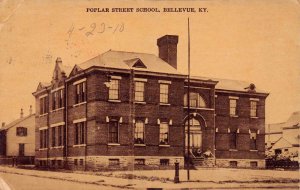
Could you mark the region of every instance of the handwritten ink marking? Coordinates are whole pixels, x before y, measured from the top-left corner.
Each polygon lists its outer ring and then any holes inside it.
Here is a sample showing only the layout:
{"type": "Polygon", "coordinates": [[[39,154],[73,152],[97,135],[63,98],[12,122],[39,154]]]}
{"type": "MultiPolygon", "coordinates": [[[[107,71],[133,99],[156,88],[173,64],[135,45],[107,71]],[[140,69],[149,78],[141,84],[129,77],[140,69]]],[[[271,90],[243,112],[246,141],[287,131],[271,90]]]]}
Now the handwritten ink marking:
{"type": "Polygon", "coordinates": [[[93,33],[96,28],[96,23],[92,23],[90,26],[91,30],[87,32],[86,33],[87,38],[88,36],[93,35],[93,33]]]}
{"type": "Polygon", "coordinates": [[[120,27],[119,32],[123,32],[124,30],[124,23],[122,23],[120,27]]]}
{"type": "Polygon", "coordinates": [[[100,27],[100,31],[97,33],[103,33],[105,30],[105,23],[101,23],[100,27]]]}
{"type": "Polygon", "coordinates": [[[69,35],[69,39],[70,38],[74,30],[74,27],[73,22],[70,28],[67,33],[69,35]]]}
{"type": "Polygon", "coordinates": [[[12,64],[13,59],[12,58],[11,56],[8,61],[7,60],[8,64],[12,64]]]}
{"type": "Polygon", "coordinates": [[[81,28],[77,29],[80,31],[85,29],[85,27],[83,27],[81,28]]]}

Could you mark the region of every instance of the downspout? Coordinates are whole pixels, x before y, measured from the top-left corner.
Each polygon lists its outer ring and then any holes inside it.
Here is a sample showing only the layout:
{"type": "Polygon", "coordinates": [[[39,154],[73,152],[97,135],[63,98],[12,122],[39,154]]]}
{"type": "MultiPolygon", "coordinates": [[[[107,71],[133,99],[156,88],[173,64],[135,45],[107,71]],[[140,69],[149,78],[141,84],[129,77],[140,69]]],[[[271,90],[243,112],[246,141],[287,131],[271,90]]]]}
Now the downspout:
{"type": "Polygon", "coordinates": [[[212,97],[213,101],[214,109],[213,113],[214,119],[214,154],[215,160],[214,158],[215,165],[215,167],[217,162],[216,161],[216,99],[215,95],[216,96],[215,92],[215,88],[214,86],[213,93],[213,99],[212,97]]]}
{"type": "Polygon", "coordinates": [[[68,167],[68,84],[66,80],[65,81],[65,98],[64,96],[65,100],[65,111],[64,118],[65,122],[64,139],[64,153],[65,159],[64,166],[66,170],[68,167]]]}
{"type": "Polygon", "coordinates": [[[48,96],[48,100],[46,99],[48,102],[46,102],[47,108],[48,109],[47,112],[47,129],[46,133],[47,141],[47,167],[49,170],[49,157],[50,141],[50,136],[49,138],[50,130],[49,122],[50,108],[50,98],[51,94],[49,94],[49,92],[46,88],[46,91],[48,96]]]}
{"type": "MultiPolygon", "coordinates": [[[[86,120],[84,128],[85,130],[84,134],[85,140],[85,151],[84,168],[85,172],[87,169],[86,165],[87,161],[86,162],[87,154],[87,136],[88,138],[87,131],[87,123],[88,125],[87,116],[87,108],[88,104],[87,95],[87,88],[88,90],[87,86],[88,80],[86,80],[85,89],[85,99],[86,103],[85,106],[85,116],[86,120]]],[[[86,74],[83,70],[84,75],[86,74]]]]}
{"type": "Polygon", "coordinates": [[[131,162],[132,166],[129,168],[132,170],[134,170],[134,125],[135,125],[133,121],[135,119],[135,115],[134,98],[134,71],[135,70],[131,69],[130,75],[129,96],[129,100],[130,114],[129,120],[128,124],[132,126],[128,127],[132,130],[132,135],[131,148],[132,164],[131,162]]]}

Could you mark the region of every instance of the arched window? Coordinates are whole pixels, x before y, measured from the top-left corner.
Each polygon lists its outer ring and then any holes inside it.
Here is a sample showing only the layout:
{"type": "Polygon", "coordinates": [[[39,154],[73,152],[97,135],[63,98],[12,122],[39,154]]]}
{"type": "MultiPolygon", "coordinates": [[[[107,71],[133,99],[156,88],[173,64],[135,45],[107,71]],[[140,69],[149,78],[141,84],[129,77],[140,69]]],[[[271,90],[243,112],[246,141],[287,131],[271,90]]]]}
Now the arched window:
{"type": "MultiPolygon", "coordinates": [[[[191,92],[190,93],[190,107],[206,108],[207,107],[206,103],[204,99],[199,93],[191,92]]],[[[187,100],[187,94],[185,94],[184,97],[184,106],[188,106],[187,103],[188,105],[187,100]]]]}

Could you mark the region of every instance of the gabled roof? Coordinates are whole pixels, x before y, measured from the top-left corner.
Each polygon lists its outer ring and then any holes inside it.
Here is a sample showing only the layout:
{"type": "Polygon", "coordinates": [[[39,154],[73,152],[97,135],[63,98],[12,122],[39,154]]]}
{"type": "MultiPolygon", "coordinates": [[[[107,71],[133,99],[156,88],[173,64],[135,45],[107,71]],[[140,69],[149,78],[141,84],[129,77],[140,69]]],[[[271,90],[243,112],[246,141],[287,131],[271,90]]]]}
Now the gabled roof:
{"type": "Polygon", "coordinates": [[[52,85],[50,84],[52,83],[44,82],[39,82],[38,86],[36,91],[39,91],[52,85]]]}
{"type": "Polygon", "coordinates": [[[295,113],[294,111],[286,122],[279,123],[269,124],[270,130],[269,132],[278,132],[283,130],[281,129],[288,128],[292,128],[299,127],[300,125],[300,111],[296,111],[295,113]]]}
{"type": "Polygon", "coordinates": [[[130,52],[118,51],[110,50],[106,52],[87,61],[78,65],[77,66],[84,70],[89,68],[93,66],[97,66],[107,68],[112,68],[128,70],[133,69],[133,70],[160,73],[179,75],[183,75],[174,68],[164,61],[155,55],[153,54],[142,53],[130,52]],[[142,63],[145,67],[139,67],[142,63]],[[134,64],[138,64],[137,68],[134,64]]]}
{"type": "Polygon", "coordinates": [[[282,137],[280,138],[276,141],[272,147],[273,149],[282,148],[297,147],[299,146],[299,140],[300,139],[291,141],[290,138],[288,141],[286,138],[282,137]]]}
{"type": "MultiPolygon", "coordinates": [[[[248,92],[251,85],[251,83],[250,82],[246,82],[244,81],[227,79],[213,78],[198,76],[191,76],[191,79],[205,80],[209,80],[218,81],[215,88],[217,89],[215,90],[226,90],[244,92],[248,92]]],[[[255,87],[255,92],[258,93],[268,93],[260,89],[256,88],[255,87]]]]}
{"type": "Polygon", "coordinates": [[[25,117],[21,118],[20,118],[16,120],[15,120],[1,128],[0,127],[0,131],[5,130],[7,130],[12,127],[27,119],[31,117],[34,117],[35,115],[36,114],[32,114],[25,117]]]}

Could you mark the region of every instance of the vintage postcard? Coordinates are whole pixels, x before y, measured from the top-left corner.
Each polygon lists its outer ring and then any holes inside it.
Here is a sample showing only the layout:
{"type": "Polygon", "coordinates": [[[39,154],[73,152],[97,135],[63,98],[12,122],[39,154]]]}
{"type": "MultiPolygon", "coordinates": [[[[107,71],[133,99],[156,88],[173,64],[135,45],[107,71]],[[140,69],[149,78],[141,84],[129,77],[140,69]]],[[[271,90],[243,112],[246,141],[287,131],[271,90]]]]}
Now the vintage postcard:
{"type": "Polygon", "coordinates": [[[300,2],[296,0],[253,1],[235,0],[193,0],[189,1],[177,0],[128,0],[124,1],[68,0],[57,1],[43,0],[0,0],[0,161],[0,189],[26,190],[41,189],[239,189],[249,188],[299,189],[300,93],[300,2]]]}

